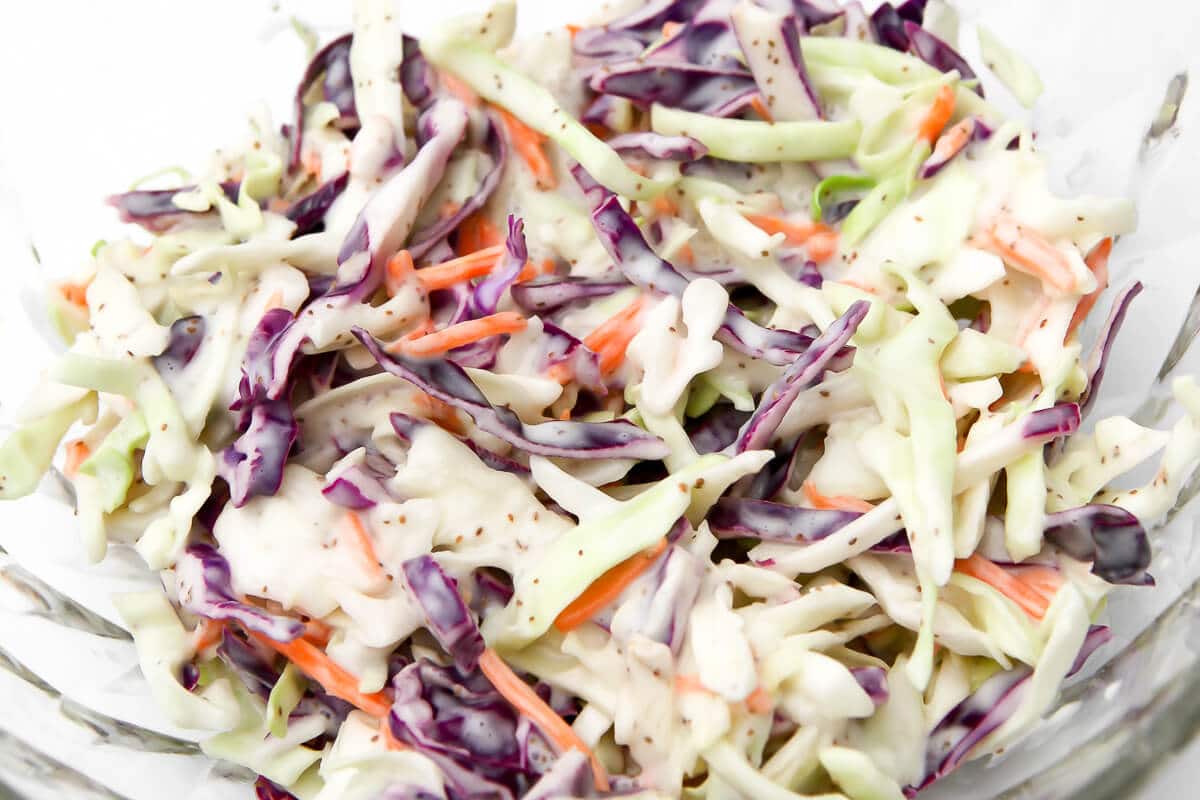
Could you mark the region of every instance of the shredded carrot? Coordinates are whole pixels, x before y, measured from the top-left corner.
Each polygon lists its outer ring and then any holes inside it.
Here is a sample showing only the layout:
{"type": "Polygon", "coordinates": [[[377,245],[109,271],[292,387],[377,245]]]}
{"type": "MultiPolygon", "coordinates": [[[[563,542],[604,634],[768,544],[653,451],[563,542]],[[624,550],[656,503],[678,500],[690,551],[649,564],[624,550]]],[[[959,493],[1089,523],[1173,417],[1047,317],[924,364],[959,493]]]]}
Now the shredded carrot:
{"type": "Polygon", "coordinates": [[[600,791],[609,791],[610,785],[606,771],[597,758],[569,725],[559,716],[536,694],[532,688],[515,674],[493,649],[487,647],[480,657],[479,664],[480,669],[498,692],[520,713],[529,718],[542,734],[562,751],[573,749],[578,750],[587,756],[591,764],[596,788],[600,791]]]}
{"type": "Polygon", "coordinates": [[[968,559],[960,559],[955,562],[955,571],[977,579],[991,586],[1015,603],[1032,617],[1039,620],[1043,618],[1049,606],[1047,598],[1039,591],[993,562],[977,554],[973,554],[968,559]]]}
{"type": "Polygon", "coordinates": [[[773,709],[774,705],[769,694],[764,688],[760,686],[746,698],[745,702],[748,710],[754,714],[764,714],[768,713],[773,709]]]}
{"type": "Polygon", "coordinates": [[[351,537],[352,543],[369,576],[373,578],[386,579],[386,574],[379,559],[370,535],[358,515],[353,512],[348,512],[345,517],[351,537]]]}
{"type": "Polygon", "coordinates": [[[698,676],[681,674],[676,676],[675,681],[675,690],[678,692],[695,692],[712,693],[700,680],[698,676]]]}
{"type": "Polygon", "coordinates": [[[305,632],[301,635],[305,640],[318,647],[324,647],[332,636],[334,630],[331,626],[316,618],[310,618],[304,623],[305,627],[305,632]]]}
{"type": "Polygon", "coordinates": [[[809,258],[818,264],[827,262],[837,254],[838,244],[838,233],[832,230],[818,232],[810,237],[806,245],[807,254],[809,258]]]}
{"type": "Polygon", "coordinates": [[[70,303],[85,310],[88,308],[86,293],[90,280],[82,284],[68,283],[60,284],[58,288],[62,296],[70,303]]]}
{"type": "Polygon", "coordinates": [[[585,623],[616,599],[624,589],[651,566],[666,549],[667,543],[665,537],[651,548],[640,552],[611,568],[593,582],[555,618],[554,625],[559,631],[566,633],[585,623]]]}
{"type": "Polygon", "coordinates": [[[444,219],[452,217],[455,214],[461,209],[461,204],[448,200],[443,203],[439,209],[439,216],[444,219]]]}
{"type": "Polygon", "coordinates": [[[289,203],[281,198],[277,197],[270,197],[267,202],[267,206],[268,210],[274,213],[281,214],[285,213],[290,207],[289,203]]]}
{"type": "Polygon", "coordinates": [[[471,108],[477,108],[480,104],[480,100],[477,94],[465,83],[449,72],[442,71],[438,74],[442,84],[447,91],[466,105],[471,108]]]}
{"type": "Polygon", "coordinates": [[[563,421],[567,421],[571,419],[571,408],[564,408],[559,414],[558,418],[563,421]]]}
{"type": "Polygon", "coordinates": [[[416,274],[422,285],[428,291],[443,289],[488,274],[494,267],[504,252],[504,245],[496,245],[480,249],[439,264],[416,270],[416,274]]]}
{"type": "Polygon", "coordinates": [[[80,466],[90,455],[90,449],[86,442],[81,439],[70,442],[66,445],[63,473],[67,478],[73,479],[77,474],[80,466]]]}
{"type": "Polygon", "coordinates": [[[1076,284],[1066,258],[1057,248],[1038,233],[1023,226],[1011,217],[1001,216],[995,220],[987,232],[974,240],[978,245],[995,253],[1016,269],[1041,279],[1051,286],[1061,291],[1070,291],[1076,284]]]}
{"type": "Polygon", "coordinates": [[[386,716],[380,719],[379,726],[380,735],[387,749],[393,751],[404,751],[410,749],[407,745],[395,737],[390,726],[388,717],[386,716]]]}
{"type": "Polygon", "coordinates": [[[1045,598],[1048,603],[1053,601],[1054,597],[1062,586],[1064,581],[1062,575],[1057,570],[1047,567],[1035,565],[1019,567],[1017,571],[1018,579],[1045,598]]]}
{"type": "Polygon", "coordinates": [[[611,136],[611,132],[605,125],[598,123],[589,122],[584,125],[593,135],[602,140],[606,140],[611,136]]]}
{"type": "Polygon", "coordinates": [[[456,409],[440,399],[422,393],[414,400],[423,407],[427,418],[445,430],[461,435],[466,433],[466,429],[458,416],[456,409]]]}
{"type": "Polygon", "coordinates": [[[318,178],[321,174],[323,165],[321,156],[319,152],[315,150],[307,150],[301,157],[301,163],[307,173],[318,178]]]}
{"type": "Polygon", "coordinates": [[[527,326],[528,320],[518,313],[509,311],[497,313],[476,319],[455,324],[412,340],[400,339],[387,348],[394,352],[400,352],[411,357],[432,357],[492,336],[519,332],[527,326]]]}
{"type": "Polygon", "coordinates": [[[247,631],[252,638],[287,658],[303,673],[320,684],[326,692],[345,701],[376,718],[383,718],[389,713],[392,703],[388,695],[382,692],[367,694],[360,691],[358,678],[336,663],[324,652],[302,637],[288,642],[280,642],[255,631],[247,631]]]}
{"type": "Polygon", "coordinates": [[[202,618],[192,632],[192,644],[194,652],[200,653],[221,641],[225,625],[224,621],[202,618]]]}
{"type": "Polygon", "coordinates": [[[848,496],[838,495],[828,496],[821,493],[812,482],[806,480],[802,486],[805,497],[812,506],[817,509],[828,510],[854,511],[864,513],[874,510],[873,504],[859,498],[848,496]]]}
{"type": "Polygon", "coordinates": [[[676,255],[676,260],[685,264],[690,265],[694,264],[695,259],[693,250],[689,242],[684,242],[679,248],[676,255]]]}
{"type": "Polygon", "coordinates": [[[598,355],[601,374],[607,376],[616,370],[623,362],[628,344],[636,334],[638,330],[637,324],[646,302],[645,297],[638,297],[626,307],[607,320],[585,337],[583,341],[586,346],[598,355]]]}
{"type": "Polygon", "coordinates": [[[390,298],[395,296],[408,281],[415,271],[414,263],[409,250],[399,250],[387,263],[384,278],[386,292],[390,298]]]}
{"type": "Polygon", "coordinates": [[[677,203],[665,193],[655,196],[652,202],[652,207],[659,216],[670,217],[677,216],[679,212],[679,207],[677,203]]]}
{"type": "Polygon", "coordinates": [[[851,278],[842,278],[839,282],[845,285],[853,287],[870,294],[876,295],[879,294],[879,290],[875,287],[869,285],[859,280],[851,278]]]}
{"type": "Polygon", "coordinates": [[[947,160],[966,146],[974,130],[974,122],[969,117],[952,126],[939,136],[933,148],[932,157],[940,161],[947,160]]]}
{"type": "Polygon", "coordinates": [[[773,116],[762,98],[761,94],[755,94],[750,101],[750,106],[756,112],[763,121],[770,122],[774,121],[773,116]]]}
{"type": "Polygon", "coordinates": [[[506,129],[510,142],[532,173],[539,188],[545,190],[553,189],[558,185],[552,166],[543,149],[547,137],[534,130],[503,108],[494,105],[495,111],[506,129]]]}
{"type": "Polygon", "coordinates": [[[574,24],[567,24],[565,27],[568,32],[571,39],[574,40],[577,34],[582,30],[581,26],[574,24]]]}
{"type": "Polygon", "coordinates": [[[1068,326],[1064,343],[1071,337],[1094,307],[1102,292],[1108,287],[1108,262],[1113,242],[1112,238],[1105,238],[1091,250],[1085,258],[1085,263],[1096,277],[1097,287],[1093,292],[1081,298],[1068,326]]]}
{"type": "Polygon", "coordinates": [[[265,304],[264,310],[267,311],[282,307],[284,306],[282,290],[276,289],[268,298],[265,304]]]}
{"type": "Polygon", "coordinates": [[[918,129],[918,136],[927,141],[932,145],[945,127],[953,114],[955,106],[955,91],[950,85],[943,85],[939,90],[931,107],[920,123],[918,129]]]}
{"type": "Polygon", "coordinates": [[[499,232],[494,223],[484,215],[482,211],[478,211],[464,219],[457,229],[457,245],[456,252],[462,257],[503,243],[499,232]]]}
{"type": "Polygon", "coordinates": [[[532,262],[527,262],[522,269],[517,278],[517,282],[524,282],[545,275],[554,274],[556,265],[553,259],[545,259],[539,265],[532,262]]]}
{"type": "Polygon", "coordinates": [[[797,221],[785,220],[776,216],[764,214],[748,214],[745,218],[768,234],[783,233],[790,244],[804,244],[815,234],[819,233],[832,232],[832,229],[822,223],[815,223],[810,220],[804,219],[797,221]]]}
{"type": "Polygon", "coordinates": [[[661,28],[661,34],[664,39],[668,39],[674,36],[680,29],[684,27],[682,23],[671,21],[666,21],[661,28]]]}

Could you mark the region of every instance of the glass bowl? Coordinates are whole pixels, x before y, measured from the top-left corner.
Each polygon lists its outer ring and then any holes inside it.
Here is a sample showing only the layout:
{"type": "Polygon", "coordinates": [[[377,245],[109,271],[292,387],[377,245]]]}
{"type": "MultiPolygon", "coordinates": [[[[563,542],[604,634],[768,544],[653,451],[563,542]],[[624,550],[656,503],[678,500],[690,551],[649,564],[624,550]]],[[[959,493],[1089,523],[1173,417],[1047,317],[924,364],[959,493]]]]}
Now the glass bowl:
{"type": "MultiPolygon", "coordinates": [[[[214,146],[242,135],[246,117],[264,97],[277,122],[284,120],[305,55],[290,21],[299,17],[325,38],[349,28],[349,3],[219,0],[189,4],[126,0],[116,4],[26,4],[8,24],[8,43],[0,58],[8,80],[7,120],[0,130],[0,252],[13,283],[0,296],[0,340],[5,343],[5,375],[0,387],[0,420],[7,423],[55,349],[37,299],[42,283],[79,265],[94,241],[118,228],[102,198],[144,175],[177,163],[198,165],[214,146]]],[[[972,26],[981,21],[1035,64],[1047,89],[1031,116],[1060,192],[1130,195],[1139,206],[1140,228],[1116,244],[1111,267],[1116,286],[1138,277],[1146,285],[1114,350],[1105,391],[1091,419],[1121,412],[1147,425],[1172,422],[1167,385],[1176,374],[1200,371],[1200,354],[1191,346],[1200,324],[1195,254],[1200,244],[1200,205],[1191,194],[1200,184],[1200,105],[1186,95],[1188,74],[1200,64],[1200,16],[1182,2],[1151,0],[1133,6],[1117,0],[1011,0],[1005,3],[959,0],[965,56],[979,64],[972,26]]],[[[76,539],[67,485],[51,474],[36,495],[0,507],[0,791],[27,798],[249,798],[246,771],[202,757],[192,732],[175,728],[154,708],[110,596],[156,583],[132,552],[113,547],[102,565],[86,565],[76,539]]],[[[1130,798],[1200,727],[1200,553],[1195,537],[1200,504],[1177,507],[1166,526],[1154,533],[1156,588],[1115,590],[1102,619],[1116,634],[1065,690],[1050,718],[1004,754],[968,765],[920,796],[934,800],[1130,798]]],[[[525,31],[551,28],[595,11],[592,0],[520,0],[520,27],[525,31]]],[[[420,34],[440,15],[479,3],[456,0],[438,7],[404,4],[411,32],[420,34]]],[[[1002,102],[1007,93],[984,74],[989,96],[1002,102]]]]}

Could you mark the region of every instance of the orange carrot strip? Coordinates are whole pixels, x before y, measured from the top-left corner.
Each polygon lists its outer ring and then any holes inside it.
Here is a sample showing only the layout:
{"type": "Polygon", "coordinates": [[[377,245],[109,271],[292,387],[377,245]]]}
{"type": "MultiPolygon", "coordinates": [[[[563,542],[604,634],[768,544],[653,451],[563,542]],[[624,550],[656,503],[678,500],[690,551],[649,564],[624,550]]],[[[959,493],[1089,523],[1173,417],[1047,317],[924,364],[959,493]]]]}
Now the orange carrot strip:
{"type": "Polygon", "coordinates": [[[73,479],[77,474],[80,466],[90,455],[90,449],[86,442],[80,439],[69,442],[66,446],[65,459],[63,473],[67,478],[73,479]]]}
{"type": "Polygon", "coordinates": [[[655,196],[652,202],[652,207],[659,216],[672,217],[678,215],[679,211],[678,204],[665,193],[655,196]]]}
{"type": "Polygon", "coordinates": [[[304,623],[305,627],[305,632],[301,635],[305,640],[318,647],[324,647],[332,636],[334,630],[331,626],[316,618],[310,618],[304,623]]]}
{"type": "Polygon", "coordinates": [[[816,223],[806,219],[795,221],[785,220],[775,216],[763,214],[747,214],[745,218],[768,234],[783,233],[790,244],[805,244],[814,234],[833,231],[822,223],[816,223]]]}
{"type": "Polygon", "coordinates": [[[1096,277],[1097,287],[1093,292],[1081,298],[1068,327],[1064,343],[1071,337],[1094,307],[1101,294],[1108,287],[1108,262],[1114,240],[1110,237],[1104,239],[1091,250],[1085,258],[1085,263],[1096,277]]]}
{"type": "Polygon", "coordinates": [[[480,100],[477,94],[465,83],[449,72],[441,71],[439,74],[440,81],[447,91],[466,105],[474,109],[480,105],[480,100]]]}
{"type": "Polygon", "coordinates": [[[439,209],[439,217],[444,219],[451,217],[461,209],[461,204],[448,200],[443,203],[439,209]]]}
{"type": "Polygon", "coordinates": [[[831,510],[855,511],[865,513],[873,509],[874,505],[864,500],[854,497],[838,495],[828,496],[821,493],[811,481],[805,481],[801,486],[807,500],[815,509],[831,510]]]}
{"type": "Polygon", "coordinates": [[[746,698],[746,705],[748,710],[754,714],[765,714],[769,712],[773,709],[774,705],[769,694],[764,688],[760,686],[746,698]]]}
{"type": "Polygon", "coordinates": [[[646,302],[645,297],[638,297],[626,307],[592,331],[583,341],[586,346],[598,355],[601,374],[607,376],[616,370],[624,360],[626,348],[638,330],[637,323],[646,302]]]}
{"type": "Polygon", "coordinates": [[[321,175],[323,165],[321,154],[315,150],[308,150],[301,156],[301,163],[307,173],[317,177],[321,175]]]}
{"type": "Polygon", "coordinates": [[[945,127],[953,114],[955,106],[955,91],[948,85],[944,85],[939,89],[932,106],[920,122],[918,129],[918,136],[927,141],[932,145],[945,127]]]}
{"type": "Polygon", "coordinates": [[[1015,603],[1032,617],[1039,620],[1043,618],[1049,606],[1048,600],[1038,591],[1032,588],[1020,579],[989,560],[976,553],[966,559],[960,559],[955,562],[955,571],[977,579],[991,586],[1015,603]]]}
{"type": "Polygon", "coordinates": [[[63,297],[70,303],[86,310],[88,307],[87,302],[86,293],[90,280],[82,284],[68,283],[59,284],[58,288],[63,297]]]}
{"type": "Polygon", "coordinates": [[[192,632],[192,644],[195,652],[199,653],[216,644],[222,639],[223,632],[225,625],[224,621],[202,618],[192,632]]]}
{"type": "Polygon", "coordinates": [[[497,691],[520,713],[529,718],[542,734],[562,751],[573,749],[578,750],[587,756],[591,764],[596,788],[601,791],[609,791],[610,785],[606,771],[594,754],[567,723],[559,716],[536,694],[532,688],[515,674],[493,649],[487,648],[480,657],[479,667],[497,691]]]}
{"type": "Polygon", "coordinates": [[[544,135],[534,130],[503,108],[493,106],[507,131],[510,142],[532,173],[539,188],[546,190],[556,188],[557,180],[553,168],[542,147],[546,139],[544,135]]]}
{"type": "Polygon", "coordinates": [[[391,707],[391,698],[383,692],[367,694],[360,691],[358,678],[336,663],[324,652],[302,637],[288,642],[280,642],[255,631],[247,631],[251,637],[287,658],[303,673],[320,684],[326,692],[347,702],[376,718],[386,717],[391,707]]]}
{"type": "Polygon", "coordinates": [[[683,26],[682,23],[671,21],[666,21],[661,28],[661,34],[664,39],[670,38],[676,34],[683,26]]]}
{"type": "Polygon", "coordinates": [[[750,101],[750,106],[759,116],[764,121],[769,122],[773,122],[773,116],[762,98],[761,94],[755,94],[750,101]]]}
{"type": "Polygon", "coordinates": [[[970,119],[965,119],[952,126],[938,137],[932,152],[932,158],[939,161],[947,160],[966,146],[974,129],[974,122],[970,119]]]}
{"type": "Polygon", "coordinates": [[[588,621],[617,598],[623,590],[653,564],[668,546],[664,537],[653,547],[638,553],[613,567],[594,581],[555,618],[554,625],[560,632],[567,633],[588,621]]]}
{"type": "Polygon", "coordinates": [[[408,280],[415,270],[413,259],[409,251],[405,250],[400,250],[387,262],[384,279],[386,291],[389,297],[395,296],[408,280]]]}
{"type": "Polygon", "coordinates": [[[407,745],[395,737],[391,729],[387,715],[379,720],[379,731],[386,748],[392,751],[404,751],[410,749],[407,745]]]}
{"type": "Polygon", "coordinates": [[[977,240],[980,245],[998,255],[1016,269],[1039,278],[1060,291],[1069,291],[1074,287],[1075,281],[1066,257],[1052,244],[1035,231],[1026,228],[1010,217],[1001,215],[992,225],[985,235],[977,240]]]}
{"type": "Polygon", "coordinates": [[[454,407],[440,400],[429,395],[421,394],[415,400],[424,408],[426,417],[443,429],[460,435],[465,434],[466,430],[458,416],[454,407]]]}
{"type": "Polygon", "coordinates": [[[678,692],[697,692],[712,693],[700,680],[698,676],[681,674],[676,676],[675,681],[675,690],[678,692]]]}
{"type": "Polygon", "coordinates": [[[526,318],[515,312],[500,312],[483,317],[455,324],[413,340],[401,339],[389,346],[389,350],[401,352],[412,357],[430,357],[442,354],[450,350],[470,344],[491,336],[515,333],[525,329],[528,323],[526,318]]]}
{"type": "Polygon", "coordinates": [[[676,255],[676,260],[690,266],[690,265],[694,264],[695,259],[693,250],[689,242],[684,242],[679,248],[676,255]]]}
{"type": "Polygon", "coordinates": [[[828,261],[836,255],[838,247],[838,235],[836,231],[819,231],[810,237],[806,245],[807,253],[810,259],[819,264],[828,261]]]}
{"type": "Polygon", "coordinates": [[[502,244],[478,250],[448,261],[416,270],[416,274],[422,285],[428,291],[444,289],[465,281],[488,274],[494,267],[504,251],[502,244]]]}
{"type": "Polygon", "coordinates": [[[484,215],[482,211],[478,211],[464,219],[457,229],[456,250],[461,257],[498,245],[502,244],[500,234],[494,223],[484,215]]]}
{"type": "Polygon", "coordinates": [[[1064,581],[1062,575],[1058,571],[1048,567],[1036,566],[1022,567],[1018,571],[1018,579],[1046,599],[1047,603],[1051,603],[1064,581]]]}
{"type": "Polygon", "coordinates": [[[380,562],[370,535],[358,515],[353,512],[347,512],[346,520],[355,550],[359,553],[361,560],[369,575],[373,578],[386,579],[386,575],[380,562]]]}
{"type": "Polygon", "coordinates": [[[582,29],[581,25],[571,24],[567,24],[565,27],[567,30],[572,41],[576,36],[582,29]]]}

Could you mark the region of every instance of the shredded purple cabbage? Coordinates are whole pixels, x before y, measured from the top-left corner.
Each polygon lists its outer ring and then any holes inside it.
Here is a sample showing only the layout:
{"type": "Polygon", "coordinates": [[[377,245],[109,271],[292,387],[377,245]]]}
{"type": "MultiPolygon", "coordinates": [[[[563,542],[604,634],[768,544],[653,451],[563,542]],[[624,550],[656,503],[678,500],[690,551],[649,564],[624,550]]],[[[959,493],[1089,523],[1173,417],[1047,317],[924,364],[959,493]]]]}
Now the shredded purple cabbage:
{"type": "MultiPolygon", "coordinates": [[[[210,212],[194,212],[183,209],[174,204],[173,199],[177,194],[196,190],[196,186],[185,186],[174,189],[154,190],[136,190],[108,196],[107,203],[117,209],[121,222],[137,224],[151,232],[160,233],[168,229],[183,217],[190,216],[201,216],[210,212]]],[[[223,182],[220,186],[226,197],[233,202],[237,201],[240,189],[240,182],[223,182]]]]}
{"type": "Polygon", "coordinates": [[[1138,518],[1125,509],[1113,505],[1092,504],[1047,515],[1044,534],[1047,540],[1077,560],[1092,563],[1092,572],[1109,583],[1119,584],[1146,585],[1152,581],[1146,573],[1151,561],[1152,553],[1148,537],[1138,518]]]}
{"type": "Polygon", "coordinates": [[[656,57],[651,61],[636,60],[626,63],[602,67],[591,77],[590,87],[600,93],[624,97],[645,108],[656,103],[693,112],[722,117],[738,112],[748,104],[759,91],[752,74],[742,69],[723,69],[687,63],[666,62],[656,57]]]}
{"type": "Polygon", "coordinates": [[[742,429],[732,448],[736,452],[765,448],[769,446],[777,428],[801,392],[817,385],[838,359],[839,353],[853,335],[871,307],[866,301],[857,301],[785,369],[782,376],[764,392],[758,406],[742,429]]]}
{"type": "Polygon", "coordinates": [[[1090,625],[1080,649],[1070,669],[1065,677],[1070,678],[1080,671],[1094,652],[1112,639],[1113,635],[1110,627],[1098,625],[1090,625]]]}
{"type": "Polygon", "coordinates": [[[352,77],[350,71],[349,58],[352,36],[347,34],[330,42],[312,57],[296,90],[294,102],[294,140],[292,144],[291,166],[298,164],[301,155],[305,104],[305,97],[318,78],[323,75],[322,90],[325,99],[337,106],[340,114],[345,117],[356,117],[352,77]]]}
{"type": "Polygon", "coordinates": [[[406,98],[414,107],[423,110],[434,100],[434,88],[432,71],[421,50],[417,39],[404,34],[402,45],[402,63],[400,73],[400,82],[406,98]]]}
{"type": "Polygon", "coordinates": [[[349,176],[348,172],[344,172],[336,177],[323,183],[311,193],[291,204],[285,211],[285,216],[296,224],[296,230],[293,235],[299,236],[314,232],[323,225],[325,216],[334,202],[341,194],[348,183],[349,176]]]}
{"type": "Polygon", "coordinates": [[[690,20],[704,3],[704,0],[653,0],[630,14],[604,26],[581,29],[573,39],[573,48],[577,54],[599,59],[630,58],[639,55],[644,48],[660,36],[663,25],[669,22],[681,23],[690,20]]]}
{"type": "Polygon", "coordinates": [[[201,347],[206,331],[206,321],[202,316],[194,315],[177,319],[170,327],[168,344],[165,350],[152,360],[156,369],[166,380],[176,376],[191,362],[201,347]]]}
{"type": "MultiPolygon", "coordinates": [[[[913,21],[905,21],[902,26],[909,41],[909,48],[912,54],[941,72],[957,70],[962,80],[977,80],[977,75],[963,57],[948,44],[913,21]]],[[[976,85],[975,91],[983,97],[982,85],[976,85]]]]}
{"type": "Polygon", "coordinates": [[[208,544],[198,543],[189,546],[176,563],[175,574],[180,602],[185,609],[197,615],[211,619],[236,621],[244,627],[281,642],[293,641],[304,632],[304,625],[296,620],[272,614],[238,600],[232,586],[231,566],[220,552],[208,544]]]}
{"type": "Polygon", "coordinates": [[[884,1],[870,16],[870,25],[877,43],[884,46],[904,53],[909,49],[910,41],[904,25],[905,21],[893,6],[884,1]]]}
{"type": "Polygon", "coordinates": [[[1130,305],[1143,288],[1141,281],[1135,281],[1120,292],[1114,300],[1109,314],[1101,330],[1099,338],[1086,359],[1085,367],[1088,377],[1087,386],[1080,401],[1081,412],[1086,412],[1094,402],[1097,395],[1105,373],[1107,362],[1130,305]]]}
{"type": "Polygon", "coordinates": [[[699,455],[722,451],[736,440],[738,432],[749,418],[751,412],[740,411],[727,404],[719,404],[688,428],[689,439],[699,455]]]}
{"type": "Polygon", "coordinates": [[[889,690],[886,671],[879,667],[855,667],[850,669],[851,674],[871,699],[876,707],[886,703],[889,697],[889,690]]]}
{"type": "MultiPolygon", "coordinates": [[[[468,438],[455,436],[466,446],[489,468],[498,471],[510,473],[526,479],[530,474],[529,467],[511,458],[501,455],[483,447],[468,438]]],[[[389,419],[398,436],[406,442],[411,443],[414,431],[420,426],[434,424],[424,420],[402,413],[396,412],[389,415],[389,419]]]]}
{"type": "Polygon", "coordinates": [[[629,282],[621,278],[610,279],[602,278],[589,278],[565,276],[546,276],[530,281],[522,282],[511,287],[510,294],[516,304],[527,311],[542,314],[548,314],[572,303],[608,296],[629,286],[629,282]]]}
{"type": "Polygon", "coordinates": [[[460,670],[470,672],[476,668],[485,645],[477,625],[459,592],[456,583],[429,554],[425,554],[406,561],[402,567],[409,587],[425,614],[427,626],[441,645],[452,657],[460,670]]]}
{"type": "Polygon", "coordinates": [[[493,407],[461,367],[445,359],[417,359],[386,352],[378,341],[361,329],[355,329],[354,334],[384,370],[411,383],[430,395],[462,410],[472,417],[479,428],[531,454],[578,459],[627,458],[642,460],[659,460],[667,454],[668,448],[660,439],[625,421],[598,423],[555,421],[532,424],[523,423],[511,409],[493,407]]]}
{"type": "Polygon", "coordinates": [[[498,305],[504,294],[517,280],[528,259],[528,252],[525,238],[523,221],[513,215],[509,215],[505,251],[495,268],[475,285],[469,304],[469,313],[475,318],[495,313],[498,305]]]}
{"type": "Polygon", "coordinates": [[[298,435],[298,428],[290,403],[286,400],[256,402],[250,412],[248,426],[236,440],[222,451],[218,460],[217,472],[229,484],[231,500],[235,507],[240,507],[253,497],[261,495],[270,496],[275,494],[281,486],[286,459],[298,435]]]}
{"type": "Polygon", "coordinates": [[[711,531],[719,538],[747,538],[794,543],[798,541],[818,541],[830,535],[861,516],[860,512],[804,508],[759,499],[726,497],[718,500],[707,517],[711,531]]]}
{"type": "Polygon", "coordinates": [[[296,798],[282,787],[272,782],[266,778],[260,775],[256,780],[254,785],[256,800],[296,800],[296,798]]]}
{"type": "Polygon", "coordinates": [[[606,142],[610,147],[620,153],[625,153],[652,159],[672,161],[693,161],[707,155],[707,147],[700,142],[687,136],[668,136],[652,132],[632,132],[613,137],[606,142]]]}

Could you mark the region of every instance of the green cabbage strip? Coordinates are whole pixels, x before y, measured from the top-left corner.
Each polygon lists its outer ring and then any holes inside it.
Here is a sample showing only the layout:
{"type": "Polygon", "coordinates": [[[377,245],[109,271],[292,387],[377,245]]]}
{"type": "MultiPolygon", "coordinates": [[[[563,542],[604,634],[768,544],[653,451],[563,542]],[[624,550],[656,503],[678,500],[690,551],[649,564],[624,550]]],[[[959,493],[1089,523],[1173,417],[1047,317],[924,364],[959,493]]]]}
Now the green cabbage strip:
{"type": "Polygon", "coordinates": [[[907,196],[908,177],[899,171],[877,183],[858,203],[842,223],[841,236],[845,246],[855,246],[907,196]]]}
{"type": "Polygon", "coordinates": [[[667,188],[668,182],[644,177],[630,170],[616,152],[593,134],[558,103],[549,91],[477,45],[457,39],[444,31],[421,40],[423,53],[434,65],[454,73],[482,97],[505,108],[528,126],[552,139],[578,162],[598,181],[616,193],[634,199],[651,199],[667,188]]]}
{"type": "Polygon", "coordinates": [[[813,220],[818,222],[822,220],[823,210],[822,205],[831,195],[859,189],[869,189],[874,187],[876,181],[873,177],[866,175],[850,175],[831,175],[820,181],[813,190],[810,206],[810,213],[813,220]]]}
{"type": "Polygon", "coordinates": [[[657,134],[689,136],[703,143],[712,157],[734,161],[757,163],[771,163],[783,161],[810,161],[843,158],[854,154],[861,132],[861,124],[856,120],[834,121],[780,122],[770,123],[751,120],[726,119],[670,108],[656,104],[651,109],[651,127],[657,134]]]}
{"type": "Polygon", "coordinates": [[[97,400],[94,392],[87,392],[77,399],[24,424],[9,436],[0,447],[0,499],[14,499],[26,496],[35,490],[42,477],[50,467],[60,442],[72,425],[80,420],[89,421],[95,419],[97,412],[97,400]]]}
{"type": "Polygon", "coordinates": [[[801,38],[801,49],[806,66],[817,82],[821,82],[822,73],[828,68],[848,68],[866,72],[881,81],[895,85],[909,85],[939,79],[942,75],[937,69],[914,57],[882,46],[846,38],[806,36],[801,38]]]}
{"type": "Polygon", "coordinates": [[[143,414],[135,411],[124,418],[109,434],[97,450],[80,465],[79,472],[97,479],[101,506],[105,513],[110,513],[124,504],[127,492],[135,477],[134,451],[144,447],[150,437],[143,414]]]}
{"type": "Polygon", "coordinates": [[[291,713],[298,705],[307,687],[306,679],[293,664],[288,662],[268,696],[265,716],[268,728],[273,736],[280,739],[284,738],[288,731],[288,720],[291,713]]]}
{"type": "Polygon", "coordinates": [[[870,757],[858,750],[841,746],[830,746],[819,750],[819,761],[836,784],[853,800],[901,800],[905,797],[900,786],[880,769],[870,757]]]}
{"type": "Polygon", "coordinates": [[[1033,67],[1018,54],[1006,46],[989,30],[980,24],[977,29],[981,55],[985,64],[1025,108],[1031,108],[1043,92],[1043,84],[1033,67]]]}
{"type": "Polygon", "coordinates": [[[586,521],[558,537],[545,549],[537,563],[516,576],[514,596],[506,610],[485,620],[485,636],[492,645],[520,649],[548,631],[556,617],[592,583],[609,569],[657,543],[689,508],[695,481],[727,460],[724,456],[709,453],[631,499],[623,502],[618,509],[586,521]]]}
{"type": "Polygon", "coordinates": [[[1017,370],[1025,360],[1025,351],[999,337],[968,328],[960,332],[945,350],[941,360],[941,372],[947,380],[967,380],[984,378],[1006,374],[1017,370]]]}

